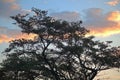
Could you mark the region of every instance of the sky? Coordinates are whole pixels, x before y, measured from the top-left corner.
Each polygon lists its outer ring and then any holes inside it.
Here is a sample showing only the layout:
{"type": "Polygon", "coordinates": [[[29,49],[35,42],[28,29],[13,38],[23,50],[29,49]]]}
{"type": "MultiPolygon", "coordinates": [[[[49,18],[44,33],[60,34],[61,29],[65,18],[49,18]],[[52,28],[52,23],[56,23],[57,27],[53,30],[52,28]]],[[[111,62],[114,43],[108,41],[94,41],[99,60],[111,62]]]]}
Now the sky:
{"type": "MultiPolygon", "coordinates": [[[[51,16],[57,19],[61,19],[69,21],[73,21],[82,20],[83,22],[83,26],[88,29],[90,30],[90,35],[94,35],[96,38],[96,40],[107,41],[113,41],[112,46],[120,46],[120,0],[0,0],[0,52],[2,52],[7,46],[8,48],[8,42],[12,40],[17,39],[24,38],[31,39],[35,36],[31,34],[31,35],[22,34],[17,26],[12,24],[13,22],[14,24],[14,20],[11,19],[10,16],[13,16],[19,13],[24,14],[29,13],[31,12],[31,8],[34,7],[43,10],[47,10],[50,16],[51,16]]],[[[1,56],[1,60],[3,58],[2,54],[1,56]]],[[[116,80],[120,80],[120,76],[119,79],[117,78],[116,80]]],[[[119,72],[118,74],[120,74],[119,72]]]]}

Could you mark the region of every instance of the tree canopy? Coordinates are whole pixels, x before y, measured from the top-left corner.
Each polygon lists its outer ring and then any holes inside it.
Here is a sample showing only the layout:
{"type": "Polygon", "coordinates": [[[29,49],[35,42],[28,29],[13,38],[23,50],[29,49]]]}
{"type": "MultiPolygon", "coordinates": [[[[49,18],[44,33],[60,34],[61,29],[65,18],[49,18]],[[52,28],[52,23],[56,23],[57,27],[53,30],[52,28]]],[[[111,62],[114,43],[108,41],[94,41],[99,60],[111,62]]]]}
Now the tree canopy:
{"type": "Polygon", "coordinates": [[[95,38],[92,36],[87,36],[85,35],[89,34],[89,30],[88,30],[82,26],[81,27],[82,21],[73,22],[69,22],[62,20],[57,20],[52,17],[48,16],[47,11],[40,10],[35,8],[31,10],[35,13],[24,15],[19,14],[10,18],[14,19],[16,21],[16,25],[18,25],[23,33],[32,34],[36,34],[35,38],[33,40],[21,39],[11,41],[9,47],[5,49],[4,54],[6,55],[6,59],[1,63],[0,74],[2,80],[37,80],[41,79],[48,80],[93,80],[97,73],[103,70],[109,69],[114,67],[119,68],[120,64],[120,56],[119,47],[111,47],[110,45],[111,41],[102,42],[93,40],[95,38]]]}

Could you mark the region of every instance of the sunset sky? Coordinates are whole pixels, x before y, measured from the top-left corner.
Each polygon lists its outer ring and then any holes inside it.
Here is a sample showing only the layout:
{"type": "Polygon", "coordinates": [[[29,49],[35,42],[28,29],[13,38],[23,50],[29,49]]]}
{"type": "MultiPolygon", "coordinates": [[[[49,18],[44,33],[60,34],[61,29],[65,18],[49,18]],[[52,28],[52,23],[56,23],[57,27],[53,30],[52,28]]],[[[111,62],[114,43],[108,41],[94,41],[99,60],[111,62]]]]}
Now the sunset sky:
{"type": "MultiPolygon", "coordinates": [[[[9,17],[19,13],[23,14],[30,13],[32,7],[38,8],[43,10],[47,10],[50,16],[52,16],[57,19],[63,19],[69,21],[73,21],[82,20],[83,22],[83,26],[91,31],[90,34],[96,36],[96,40],[107,41],[113,41],[112,46],[120,46],[120,0],[0,0],[0,52],[2,52],[7,46],[8,48],[8,42],[15,39],[24,38],[28,38],[30,39],[34,37],[32,34],[28,36],[26,34],[22,34],[20,31],[20,29],[16,26],[11,23],[15,22],[9,17]]],[[[120,76],[119,79],[117,78],[119,80],[120,80],[120,76]]]]}

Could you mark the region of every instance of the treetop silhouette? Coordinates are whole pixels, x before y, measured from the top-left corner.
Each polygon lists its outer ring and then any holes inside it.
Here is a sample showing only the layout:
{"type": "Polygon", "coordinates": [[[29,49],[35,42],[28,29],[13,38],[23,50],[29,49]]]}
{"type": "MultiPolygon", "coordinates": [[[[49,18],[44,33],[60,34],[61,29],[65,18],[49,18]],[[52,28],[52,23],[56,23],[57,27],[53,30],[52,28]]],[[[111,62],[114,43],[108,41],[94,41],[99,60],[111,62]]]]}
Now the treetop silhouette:
{"type": "Polygon", "coordinates": [[[42,79],[49,80],[47,79],[54,80],[93,80],[96,75],[102,70],[104,70],[116,67],[119,68],[120,64],[120,56],[119,47],[111,47],[110,45],[111,41],[102,42],[93,40],[95,38],[92,36],[88,36],[87,38],[86,34],[89,34],[89,30],[81,26],[82,22],[83,21],[73,22],[69,22],[62,20],[57,20],[47,15],[47,11],[44,11],[34,8],[31,10],[35,13],[34,14],[30,14],[24,15],[19,14],[15,16],[10,17],[15,20],[17,25],[20,27],[22,32],[25,33],[30,34],[30,33],[38,35],[32,40],[20,39],[11,41],[9,47],[5,49],[4,54],[6,55],[6,59],[1,63],[1,72],[5,75],[1,75],[1,79],[4,80],[31,80],[42,79]]]}

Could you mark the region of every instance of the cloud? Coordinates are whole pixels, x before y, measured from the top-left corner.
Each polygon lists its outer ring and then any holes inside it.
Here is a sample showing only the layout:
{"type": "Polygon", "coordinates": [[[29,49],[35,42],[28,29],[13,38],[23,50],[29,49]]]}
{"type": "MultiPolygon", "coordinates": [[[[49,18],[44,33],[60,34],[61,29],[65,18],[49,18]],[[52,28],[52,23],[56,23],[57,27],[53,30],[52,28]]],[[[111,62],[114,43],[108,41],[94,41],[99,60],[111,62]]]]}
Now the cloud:
{"type": "Polygon", "coordinates": [[[11,38],[5,35],[0,35],[0,43],[4,42],[8,42],[14,39],[12,38],[11,38]]]}
{"type": "Polygon", "coordinates": [[[3,0],[1,1],[8,2],[15,2],[15,0],[3,0]]]}
{"type": "Polygon", "coordinates": [[[111,6],[115,6],[119,4],[120,1],[118,0],[113,0],[106,3],[111,6]]]}
{"type": "Polygon", "coordinates": [[[120,11],[113,11],[109,13],[108,14],[108,20],[118,22],[120,22],[120,11]]]}
{"type": "Polygon", "coordinates": [[[51,16],[57,19],[60,19],[68,21],[76,21],[80,19],[80,14],[77,12],[73,12],[66,11],[62,12],[52,13],[51,16]]]}
{"type": "Polygon", "coordinates": [[[104,14],[102,9],[98,8],[92,8],[88,9],[84,11],[85,15],[85,24],[86,22],[87,26],[91,27],[92,26],[99,27],[103,27],[101,28],[106,27],[110,27],[116,25],[116,23],[112,21],[108,21],[107,19],[107,15],[109,14],[104,14]]]}
{"type": "MultiPolygon", "coordinates": [[[[0,43],[7,42],[11,41],[11,40],[23,38],[28,39],[32,39],[37,35],[33,34],[28,35],[26,34],[22,34],[20,31],[20,30],[5,28],[7,27],[0,27],[0,43]]],[[[80,16],[79,13],[75,12],[69,12],[65,11],[67,12],[55,13],[50,14],[54,17],[58,19],[63,19],[69,21],[74,21],[79,20],[80,16]]],[[[23,10],[25,9],[21,10],[24,12],[21,14],[25,13],[29,13],[32,11],[28,10],[23,10]]],[[[10,2],[14,2],[14,0],[10,0],[12,1],[8,1],[10,2]]]]}
{"type": "MultiPolygon", "coordinates": [[[[120,18],[120,11],[113,11],[106,13],[104,13],[104,10],[100,8],[92,8],[84,10],[84,18],[81,20],[83,20],[83,24],[86,28],[90,30],[90,34],[89,35],[99,36],[100,37],[104,37],[113,35],[118,34],[120,33],[120,22],[119,24],[120,18]]],[[[63,11],[65,12],[52,13],[51,16],[55,17],[57,19],[61,19],[69,21],[75,21],[80,20],[80,14],[77,12],[73,12],[63,11]]]]}
{"type": "MultiPolygon", "coordinates": [[[[26,14],[24,13],[29,13],[30,11],[22,9],[18,3],[18,0],[0,0],[0,20],[4,19],[9,20],[11,19],[8,17],[13,16],[19,13],[26,14]]],[[[28,35],[26,34],[22,34],[19,30],[13,29],[9,29],[5,27],[1,27],[1,24],[0,27],[0,43],[4,42],[8,42],[15,39],[25,38],[28,39],[33,39],[33,35],[32,34],[28,35]]]]}
{"type": "Polygon", "coordinates": [[[21,9],[19,4],[18,4],[17,0],[0,0],[0,17],[8,17],[12,15],[16,15],[15,14],[20,12],[21,9]]]}
{"type": "Polygon", "coordinates": [[[90,35],[98,36],[103,37],[112,36],[110,35],[120,34],[120,25],[116,25],[116,26],[109,27],[99,28],[95,28],[95,25],[94,27],[90,27],[89,29],[90,31],[90,35]]]}
{"type": "Polygon", "coordinates": [[[12,40],[24,38],[25,39],[35,39],[33,38],[37,35],[34,34],[31,34],[27,35],[29,34],[24,34],[19,31],[21,30],[9,29],[4,27],[0,27],[0,43],[7,42],[11,41],[12,40]]]}
{"type": "Polygon", "coordinates": [[[26,39],[35,39],[33,38],[37,35],[33,34],[28,34],[30,35],[26,34],[21,34],[23,33],[16,35],[15,35],[11,37],[7,36],[9,35],[3,35],[5,34],[1,35],[0,33],[0,43],[6,42],[6,43],[13,40],[18,39],[23,39],[21,38],[26,39]]]}
{"type": "MultiPolygon", "coordinates": [[[[92,35],[102,37],[109,36],[117,34],[120,34],[120,11],[113,11],[106,13],[103,12],[105,11],[99,8],[89,8],[91,9],[84,10],[84,14],[85,16],[83,20],[85,27],[90,30],[90,35],[92,35]]],[[[37,35],[32,34],[28,35],[27,34],[23,34],[19,31],[21,30],[11,29],[9,29],[5,27],[0,27],[0,43],[4,42],[8,42],[15,39],[25,38],[26,39],[32,39],[37,35]]],[[[69,12],[65,11],[67,12],[54,13],[50,14],[54,17],[58,19],[63,19],[69,21],[73,21],[80,20],[80,14],[77,12],[69,12]]],[[[28,12],[30,12],[29,10],[28,12]]]]}
{"type": "Polygon", "coordinates": [[[102,9],[98,8],[92,8],[88,9],[84,11],[86,16],[85,17],[84,25],[90,30],[90,34],[92,35],[99,36],[103,37],[112,35],[117,34],[119,34],[120,32],[120,22],[119,24],[120,18],[120,12],[118,11],[113,11],[108,13],[104,13],[104,11],[102,9]]]}
{"type": "Polygon", "coordinates": [[[8,20],[8,17],[13,16],[19,13],[24,14],[30,13],[32,11],[30,10],[22,9],[19,3],[18,4],[18,0],[0,0],[0,17],[7,18],[8,20]]]}

